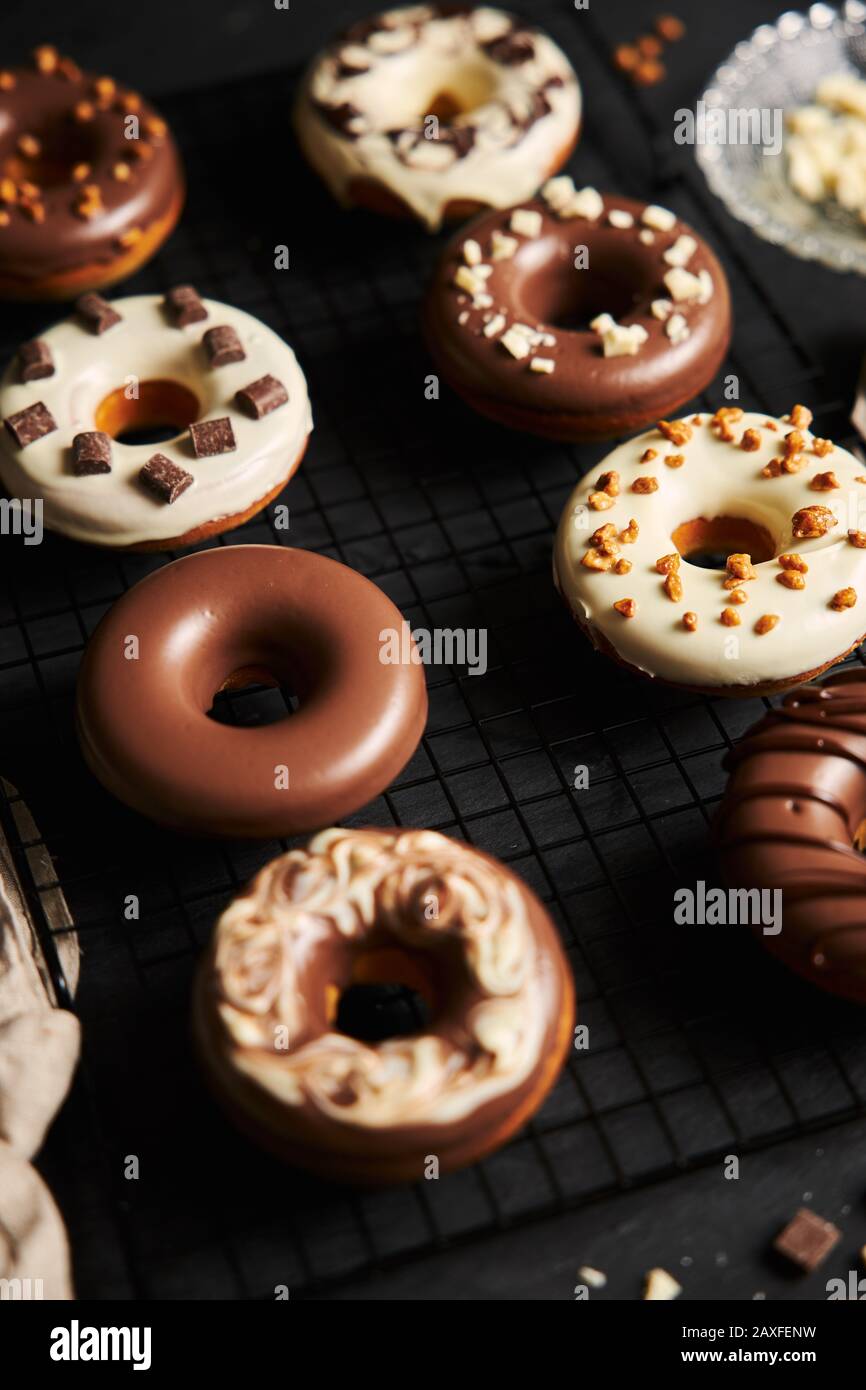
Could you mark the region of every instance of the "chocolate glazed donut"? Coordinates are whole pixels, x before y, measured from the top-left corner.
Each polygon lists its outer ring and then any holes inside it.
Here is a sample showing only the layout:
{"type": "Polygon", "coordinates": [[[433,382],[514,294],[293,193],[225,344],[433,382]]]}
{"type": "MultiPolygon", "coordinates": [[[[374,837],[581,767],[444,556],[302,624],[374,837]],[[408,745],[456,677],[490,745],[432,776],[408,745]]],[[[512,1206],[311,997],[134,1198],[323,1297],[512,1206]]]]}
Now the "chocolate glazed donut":
{"type": "Polygon", "coordinates": [[[162,824],[187,832],[219,836],[276,837],[317,828],[358,809],[383,790],[413,754],[426,722],[427,702],[423,671],[419,664],[382,664],[381,631],[401,630],[402,615],[376,586],[344,565],[311,552],[274,546],[247,545],[214,549],[184,557],[146,577],[109,610],[89,641],[77,685],[77,727],[83,754],[95,776],[119,799],[162,824]],[[215,692],[261,680],[286,683],[299,697],[300,709],[279,722],[254,728],[227,727],[207,717],[215,692]]]}
{"type": "Polygon", "coordinates": [[[819,684],[809,684],[794,692],[753,727],[725,761],[732,773],[715,828],[724,877],[734,887],[783,890],[782,932],[761,937],[766,947],[802,976],[832,993],[866,1004],[866,864],[860,852],[866,842],[866,672],[860,669],[840,673],[819,684]]]}

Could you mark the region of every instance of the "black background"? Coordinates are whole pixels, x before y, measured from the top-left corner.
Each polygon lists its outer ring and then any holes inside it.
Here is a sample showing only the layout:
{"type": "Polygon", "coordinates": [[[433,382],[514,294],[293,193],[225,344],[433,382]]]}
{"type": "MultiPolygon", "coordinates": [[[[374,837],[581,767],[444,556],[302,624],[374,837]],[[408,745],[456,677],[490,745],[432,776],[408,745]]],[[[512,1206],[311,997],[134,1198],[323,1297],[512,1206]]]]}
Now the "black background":
{"type": "MultiPolygon", "coordinates": [[[[517,697],[509,704],[498,677],[459,683],[472,718],[456,718],[457,682],[434,683],[430,738],[398,791],[372,818],[443,825],[512,860],[565,918],[585,1018],[605,1045],[576,1065],[538,1122],[555,1198],[520,1190],[536,1177],[524,1140],[486,1174],[457,1178],[438,1195],[356,1200],[276,1168],[238,1140],[204,1098],[186,1046],[186,999],[194,951],[232,887],[268,856],[268,847],[230,850],[228,877],[203,848],[175,846],[95,790],[78,762],[68,716],[81,635],[57,639],[67,600],[47,601],[53,585],[73,593],[69,611],[88,630],[107,602],[148,568],[124,561],[112,582],[84,548],[57,543],[3,557],[10,599],[0,636],[21,629],[27,660],[2,647],[3,763],[38,815],[83,935],[86,1064],[42,1163],[69,1223],[82,1297],[265,1297],[276,1282],[324,1297],[569,1299],[582,1262],[607,1271],[605,1298],[638,1298],[643,1271],[660,1263],[682,1280],[687,1299],[822,1298],[824,1279],[850,1270],[866,1237],[863,1104],[866,1093],[865,1031],[858,1012],[822,998],[769,965],[750,940],[683,941],[669,930],[670,882],[713,876],[704,815],[722,790],[721,751],[760,710],[717,708],[715,733],[702,733],[706,704],[639,690],[581,649],[550,595],[545,559],[559,504],[595,455],[510,438],[446,401],[433,425],[410,397],[427,366],[414,332],[413,282],[436,249],[419,231],[339,214],[297,162],[286,117],[298,65],[335,29],[368,9],[361,3],[170,3],[123,5],[81,1],[25,7],[0,19],[0,59],[11,66],[38,42],[54,42],[88,68],[110,73],[162,102],[186,153],[192,195],[185,221],[165,254],[128,289],[158,288],[182,278],[265,316],[293,342],[309,375],[318,428],[292,498],[294,543],[325,549],[374,577],[415,618],[439,596],[474,614],[479,591],[499,616],[497,659],[517,697]],[[545,827],[537,820],[525,858],[507,818],[519,803],[523,833],[537,801],[518,711],[560,703],[573,722],[557,731],[564,762],[589,761],[609,799],[572,836],[563,829],[560,860],[536,853],[545,827]],[[844,1228],[844,1239],[819,1276],[794,1280],[766,1254],[769,1240],[802,1200],[844,1228]],[[607,889],[581,894],[585,841],[630,817],[636,824],[605,862],[607,889]],[[658,1079],[668,1006],[697,1063],[696,1081],[658,1079]],[[282,310],[259,308],[271,245],[285,240],[299,269],[277,293],[282,310]],[[612,1148],[611,1177],[588,1178],[566,1143],[580,1132],[589,1152],[601,1135],[612,1148]],[[118,898],[140,887],[149,915],[134,943],[118,922],[118,898]],[[735,1143],[707,1105],[736,1088],[741,1108],[735,1143]],[[492,515],[510,543],[501,574],[479,540],[492,515]],[[182,930],[156,890],[162,877],[180,884],[182,930]],[[119,1178],[124,1154],[142,1155],[142,1178],[134,1188],[119,1178]],[[722,1180],[720,1153],[743,1152],[740,1181],[722,1180]],[[432,568],[459,568],[465,552],[469,581],[449,589],[432,568]],[[449,514],[457,516],[442,558],[426,548],[449,514]],[[478,507],[447,501],[470,475],[480,491],[478,507]],[[627,906],[628,935],[611,926],[610,884],[623,880],[613,914],[627,906]],[[676,1141],[653,1156],[659,1115],[676,1141]],[[39,675],[32,706],[20,675],[31,667],[39,675]],[[483,756],[466,755],[486,719],[483,756]],[[416,486],[437,514],[414,513],[416,486]],[[744,1043],[760,1034],[763,1066],[744,1043]],[[523,530],[515,513],[539,513],[523,530]],[[509,480],[531,475],[530,493],[509,480]],[[780,1094],[791,1116],[777,1119],[780,1094]]],[[[636,194],[689,196],[672,157],[670,112],[693,101],[716,64],[779,4],[677,2],[689,35],[671,51],[668,82],[636,98],[605,64],[605,49],[642,31],[653,11],[627,0],[597,0],[586,18],[562,1],[521,7],[562,42],[583,80],[589,124],[571,167],[577,178],[636,194]]],[[[789,258],[735,227],[710,199],[710,216],[675,196],[669,200],[713,239],[734,279],[740,360],[755,361],[764,409],[789,409],[786,371],[809,375],[837,426],[859,370],[866,285],[789,258]],[[787,319],[798,342],[790,354],[780,324],[787,319]]],[[[52,317],[17,308],[7,314],[6,347],[52,317]]],[[[237,539],[270,539],[249,527],[237,539]]],[[[553,797],[551,817],[570,817],[553,797]]],[[[818,404],[800,384],[795,398],[818,404]]]]}

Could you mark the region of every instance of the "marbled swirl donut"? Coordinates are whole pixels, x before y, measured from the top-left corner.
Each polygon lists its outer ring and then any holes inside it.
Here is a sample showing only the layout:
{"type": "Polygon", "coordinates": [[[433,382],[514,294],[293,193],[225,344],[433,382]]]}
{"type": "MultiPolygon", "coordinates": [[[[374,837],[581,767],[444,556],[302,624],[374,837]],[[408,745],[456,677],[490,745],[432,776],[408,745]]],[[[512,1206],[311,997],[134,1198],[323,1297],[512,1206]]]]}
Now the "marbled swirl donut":
{"type": "Polygon", "coordinates": [[[354,25],[314,61],[302,84],[296,107],[296,127],[307,158],[341,202],[389,214],[414,215],[433,231],[446,219],[466,216],[484,206],[504,206],[531,195],[543,179],[563,165],[577,137],[581,111],[580,88],[568,60],[548,36],[496,8],[417,5],[391,10],[354,25]]]}
{"type": "Polygon", "coordinates": [[[866,629],[866,478],[862,463],[841,447],[810,432],[811,412],[799,404],[782,420],[732,407],[686,420],[666,421],[615,449],[577,485],[562,513],[555,544],[554,579],[574,617],[596,645],[631,669],[672,684],[716,694],[747,696],[777,692],[812,678],[858,646],[866,629]],[[718,569],[689,562],[699,554],[720,556],[718,569]]]}
{"type": "Polygon", "coordinates": [[[443,1171],[470,1162],[504,1142],[535,1110],[554,1081],[570,1041],[574,1015],[571,976],[554,927],[539,901],[510,871],[485,855],[431,831],[330,830],[268,864],[222,915],[197,978],[193,1020],[200,1056],[216,1092],[242,1127],[284,1158],[322,1174],[362,1184],[418,1179],[431,1155],[443,1171]],[[432,1017],[424,1030],[373,1045],[336,1030],[338,998],[355,982],[391,980],[413,985],[426,1000],[432,1017]]]}
{"type": "Polygon", "coordinates": [[[92,293],[81,297],[74,314],[23,346],[0,380],[0,479],[10,496],[42,500],[45,526],[76,540],[108,547],[163,550],[184,547],[241,524],[279,493],[300,462],[312,424],[306,381],[292,349],[270,328],[242,310],[211,300],[201,300],[192,286],[176,286],[165,295],[142,295],[107,301],[92,293]],[[124,433],[158,426],[178,432],[158,445],[124,440],[124,433]]]}
{"type": "Polygon", "coordinates": [[[822,684],[808,685],[792,693],[754,725],[725,761],[731,776],[714,828],[724,876],[734,889],[782,891],[781,932],[760,935],[767,948],[797,972],[824,989],[860,1003],[866,1003],[866,862],[862,853],[866,839],[866,672],[859,668],[832,676],[822,684]]]}

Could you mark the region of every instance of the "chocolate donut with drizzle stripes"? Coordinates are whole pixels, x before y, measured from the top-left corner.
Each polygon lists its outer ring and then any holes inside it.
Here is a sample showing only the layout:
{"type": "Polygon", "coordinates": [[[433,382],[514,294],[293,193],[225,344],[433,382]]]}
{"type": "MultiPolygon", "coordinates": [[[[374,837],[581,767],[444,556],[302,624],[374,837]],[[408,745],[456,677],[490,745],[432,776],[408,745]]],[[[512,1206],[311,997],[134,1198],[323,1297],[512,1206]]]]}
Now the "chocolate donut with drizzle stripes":
{"type": "Polygon", "coordinates": [[[725,759],[731,776],[714,828],[724,877],[732,887],[783,891],[782,931],[761,936],[768,949],[797,973],[824,989],[854,1002],[866,1004],[866,862],[860,853],[866,844],[866,671],[858,667],[796,690],[761,719],[725,759]]]}

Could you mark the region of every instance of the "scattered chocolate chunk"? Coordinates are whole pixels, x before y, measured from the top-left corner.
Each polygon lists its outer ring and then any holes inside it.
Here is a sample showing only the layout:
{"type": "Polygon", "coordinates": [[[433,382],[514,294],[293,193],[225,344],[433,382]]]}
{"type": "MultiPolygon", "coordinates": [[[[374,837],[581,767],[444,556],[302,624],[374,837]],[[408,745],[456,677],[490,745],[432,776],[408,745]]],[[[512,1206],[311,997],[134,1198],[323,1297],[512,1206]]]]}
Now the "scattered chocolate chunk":
{"type": "Polygon", "coordinates": [[[118,323],[122,321],[122,316],[117,313],[109,302],[95,292],[88,292],[80,297],[76,302],[76,310],[90,331],[98,335],[102,334],[118,323]]]}
{"type": "Polygon", "coordinates": [[[316,102],[316,109],[324,120],[347,139],[357,139],[360,132],[359,127],[353,123],[358,122],[362,114],[358,108],[348,101],[340,104],[332,104],[324,102],[316,102]]]}
{"type": "Polygon", "coordinates": [[[535,55],[535,46],[531,34],[513,31],[483,46],[490,59],[497,64],[508,66],[519,65],[532,60],[535,55]]]}
{"type": "Polygon", "coordinates": [[[53,375],[55,370],[53,359],[50,348],[44,340],[34,339],[22,344],[18,352],[18,379],[22,383],[45,378],[53,375]]]}
{"type": "Polygon", "coordinates": [[[263,417],[287,402],[289,398],[285,387],[279,380],[268,374],[237,391],[235,398],[237,405],[247,414],[256,419],[263,417]]]}
{"type": "Polygon", "coordinates": [[[158,498],[167,504],[171,504],[192,485],[194,480],[192,475],[157,451],[140,470],[139,477],[142,484],[158,498]]]}
{"type": "Polygon", "coordinates": [[[56,423],[47,407],[40,401],[6,418],[4,423],[19,447],[23,448],[57,429],[56,423]]]}
{"type": "Polygon", "coordinates": [[[211,367],[216,368],[243,360],[246,355],[235,329],[227,325],[220,325],[207,330],[202,337],[211,367]]]}
{"type": "Polygon", "coordinates": [[[190,324],[201,321],[208,317],[208,312],[194,287],[187,285],[181,285],[170,288],[165,297],[164,306],[169,316],[176,327],[184,327],[190,324]]]}
{"type": "Polygon", "coordinates": [[[237,447],[230,419],[226,416],[217,419],[190,424],[189,430],[194,452],[197,457],[207,457],[234,451],[237,447]]]}
{"type": "Polygon", "coordinates": [[[72,443],[72,462],[73,472],[78,476],[84,476],[111,472],[111,461],[112,453],[110,436],[100,431],[89,431],[76,434],[72,443]]]}
{"type": "Polygon", "coordinates": [[[805,1272],[812,1272],[820,1265],[841,1237],[841,1232],[831,1223],[822,1219],[809,1209],[801,1207],[773,1243],[774,1249],[805,1272]]]}

